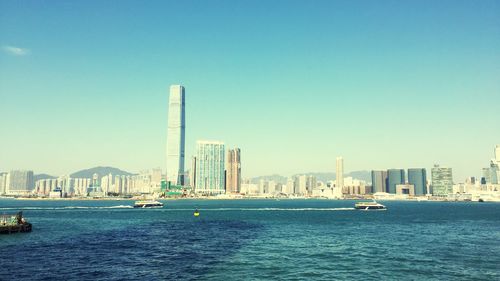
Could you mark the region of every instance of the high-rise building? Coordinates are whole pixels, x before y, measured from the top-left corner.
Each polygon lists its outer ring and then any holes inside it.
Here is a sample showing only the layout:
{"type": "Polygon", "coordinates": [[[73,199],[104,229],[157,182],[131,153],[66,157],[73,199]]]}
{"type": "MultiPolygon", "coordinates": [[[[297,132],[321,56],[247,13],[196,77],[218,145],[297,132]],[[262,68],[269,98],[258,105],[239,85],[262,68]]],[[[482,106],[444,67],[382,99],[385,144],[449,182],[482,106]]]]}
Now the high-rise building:
{"type": "Polygon", "coordinates": [[[6,173],[0,173],[0,194],[5,194],[6,192],[7,182],[7,178],[8,174],[6,173]]]}
{"type": "Polygon", "coordinates": [[[343,162],[343,158],[341,157],[337,157],[336,160],[336,181],[337,187],[342,189],[344,185],[344,181],[343,162]]]}
{"type": "Polygon", "coordinates": [[[495,158],[497,163],[500,163],[500,144],[499,144],[495,146],[495,158]]]}
{"type": "Polygon", "coordinates": [[[170,88],[168,121],[167,142],[167,180],[176,185],[183,185],[185,144],[185,90],[183,86],[179,85],[172,85],[170,88]]]}
{"type": "Polygon", "coordinates": [[[499,179],[498,177],[500,169],[499,170],[499,165],[496,161],[492,160],[490,164],[490,174],[489,172],[490,180],[491,184],[497,184],[499,183],[499,179]]]}
{"type": "Polygon", "coordinates": [[[307,178],[306,187],[308,195],[312,195],[313,190],[317,187],[317,178],[315,176],[311,175],[310,174],[307,178]]]}
{"type": "Polygon", "coordinates": [[[233,193],[239,193],[241,189],[241,152],[239,148],[237,148],[228,150],[226,166],[226,192],[233,193]]]}
{"type": "Polygon", "coordinates": [[[408,183],[413,185],[414,187],[414,192],[416,196],[419,196],[427,194],[427,190],[426,185],[427,181],[426,174],[426,170],[422,168],[414,168],[412,169],[408,169],[408,183]]]}
{"type": "Polygon", "coordinates": [[[371,172],[372,184],[372,191],[373,193],[380,192],[387,192],[387,171],[373,171],[371,172]]]}
{"type": "Polygon", "coordinates": [[[298,189],[296,193],[302,195],[307,195],[307,177],[306,175],[302,175],[298,177],[298,189]]]}
{"type": "Polygon", "coordinates": [[[405,183],[405,173],[404,169],[389,169],[387,172],[387,192],[389,193],[396,194],[396,185],[405,183]]]}
{"type": "Polygon", "coordinates": [[[193,189],[196,185],[196,157],[192,157],[191,169],[190,174],[190,185],[193,189]]]}
{"type": "Polygon", "coordinates": [[[283,191],[284,193],[289,194],[294,194],[295,188],[295,186],[296,178],[289,177],[287,180],[285,191],[283,191]]]}
{"type": "Polygon", "coordinates": [[[435,164],[431,171],[432,185],[432,194],[438,196],[446,196],[453,192],[453,186],[452,169],[445,167],[441,167],[435,164]]]}
{"type": "Polygon", "coordinates": [[[13,170],[8,174],[8,178],[7,193],[14,194],[25,193],[29,193],[35,188],[34,177],[33,171],[21,170],[13,170]]]}
{"type": "Polygon", "coordinates": [[[196,181],[195,192],[210,195],[225,193],[225,148],[224,143],[216,141],[197,141],[196,171],[196,181]]]}

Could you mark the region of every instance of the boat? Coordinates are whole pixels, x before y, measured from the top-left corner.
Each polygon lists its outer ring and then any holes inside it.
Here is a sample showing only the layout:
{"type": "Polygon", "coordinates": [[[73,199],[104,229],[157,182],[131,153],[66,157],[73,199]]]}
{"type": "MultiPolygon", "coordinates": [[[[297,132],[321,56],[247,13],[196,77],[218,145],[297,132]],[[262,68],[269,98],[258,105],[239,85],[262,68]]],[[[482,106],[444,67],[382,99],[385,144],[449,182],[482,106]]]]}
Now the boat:
{"type": "Polygon", "coordinates": [[[157,201],[149,200],[147,201],[136,201],[133,207],[136,208],[161,208],[165,205],[162,203],[157,201]]]}
{"type": "Polygon", "coordinates": [[[198,210],[199,209],[196,209],[193,214],[195,217],[198,217],[200,214],[198,210]]]}
{"type": "Polygon", "coordinates": [[[371,202],[359,202],[355,204],[355,209],[362,210],[385,210],[387,209],[386,206],[385,206],[375,201],[371,202]]]}
{"type": "Polygon", "coordinates": [[[32,224],[30,223],[23,217],[22,212],[18,212],[17,214],[5,215],[0,215],[0,234],[9,234],[23,232],[31,232],[32,230],[32,224]]]}

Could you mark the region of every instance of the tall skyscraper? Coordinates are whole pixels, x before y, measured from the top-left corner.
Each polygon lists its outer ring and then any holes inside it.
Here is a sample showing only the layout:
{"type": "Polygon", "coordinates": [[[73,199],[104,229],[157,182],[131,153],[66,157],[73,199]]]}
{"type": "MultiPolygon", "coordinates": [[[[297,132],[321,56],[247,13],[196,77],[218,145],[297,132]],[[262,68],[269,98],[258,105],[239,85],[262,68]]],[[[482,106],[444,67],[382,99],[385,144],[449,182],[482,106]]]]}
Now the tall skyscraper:
{"type": "Polygon", "coordinates": [[[185,90],[183,86],[179,85],[172,85],[170,88],[168,120],[167,141],[167,180],[176,185],[183,185],[185,144],[185,90]]]}
{"type": "Polygon", "coordinates": [[[196,181],[195,192],[210,195],[221,194],[225,193],[225,166],[225,148],[224,143],[216,141],[197,141],[196,171],[196,181]]]}
{"type": "Polygon", "coordinates": [[[454,191],[452,189],[453,187],[452,168],[442,167],[438,165],[434,165],[431,171],[432,185],[432,194],[438,196],[446,196],[454,191]]]}
{"type": "Polygon", "coordinates": [[[387,171],[373,171],[371,172],[372,182],[372,191],[373,193],[380,192],[387,192],[387,171]]]}
{"type": "Polygon", "coordinates": [[[343,163],[343,158],[341,157],[337,157],[336,160],[336,179],[337,187],[339,188],[343,188],[344,184],[344,180],[343,163]]]}
{"type": "Polygon", "coordinates": [[[387,172],[387,179],[388,177],[387,184],[387,192],[389,193],[396,194],[396,185],[405,183],[405,171],[402,169],[389,169],[387,172]]]}
{"type": "Polygon", "coordinates": [[[427,180],[426,175],[426,170],[422,168],[417,168],[415,169],[408,169],[408,182],[409,184],[413,184],[414,186],[415,195],[418,196],[424,195],[427,193],[426,184],[427,180]]]}
{"type": "Polygon", "coordinates": [[[226,168],[226,192],[233,193],[239,193],[241,189],[241,160],[240,158],[241,152],[239,148],[237,148],[228,150],[226,168]]]}

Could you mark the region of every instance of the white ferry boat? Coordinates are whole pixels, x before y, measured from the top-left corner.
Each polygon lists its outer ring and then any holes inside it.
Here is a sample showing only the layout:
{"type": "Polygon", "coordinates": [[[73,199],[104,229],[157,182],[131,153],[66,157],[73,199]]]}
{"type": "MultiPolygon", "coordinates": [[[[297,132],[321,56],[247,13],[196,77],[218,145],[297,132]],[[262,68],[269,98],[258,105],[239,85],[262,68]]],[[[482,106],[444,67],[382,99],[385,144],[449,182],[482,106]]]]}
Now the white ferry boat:
{"type": "Polygon", "coordinates": [[[355,204],[355,209],[362,210],[384,210],[388,209],[383,205],[374,201],[372,202],[359,202],[355,204]]]}
{"type": "Polygon", "coordinates": [[[156,201],[151,200],[147,201],[136,201],[133,207],[136,208],[161,208],[165,205],[163,203],[156,201]]]}

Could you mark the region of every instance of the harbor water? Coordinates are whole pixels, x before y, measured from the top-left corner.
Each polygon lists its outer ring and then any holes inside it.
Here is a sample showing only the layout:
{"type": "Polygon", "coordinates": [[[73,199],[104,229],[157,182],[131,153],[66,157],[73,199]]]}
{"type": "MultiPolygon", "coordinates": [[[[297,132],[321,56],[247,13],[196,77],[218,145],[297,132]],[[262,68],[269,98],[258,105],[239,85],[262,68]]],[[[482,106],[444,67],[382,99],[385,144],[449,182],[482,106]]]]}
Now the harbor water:
{"type": "Polygon", "coordinates": [[[159,209],[133,209],[133,201],[92,200],[82,201],[19,200],[0,199],[0,214],[22,211],[24,215],[33,225],[33,232],[0,236],[0,280],[325,280],[500,280],[500,204],[469,202],[420,202],[386,201],[387,211],[359,211],[353,209],[355,201],[329,200],[164,200],[165,206],[159,209]],[[196,208],[201,214],[197,217],[192,215],[196,208]]]}

